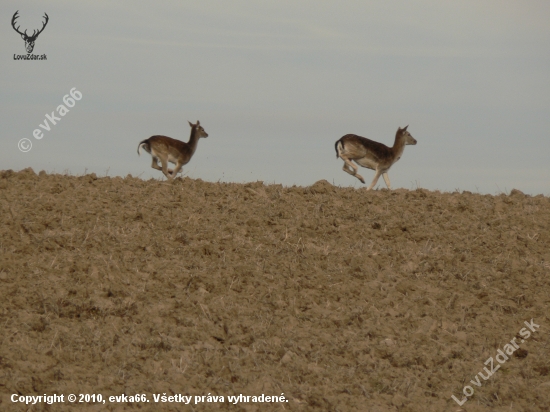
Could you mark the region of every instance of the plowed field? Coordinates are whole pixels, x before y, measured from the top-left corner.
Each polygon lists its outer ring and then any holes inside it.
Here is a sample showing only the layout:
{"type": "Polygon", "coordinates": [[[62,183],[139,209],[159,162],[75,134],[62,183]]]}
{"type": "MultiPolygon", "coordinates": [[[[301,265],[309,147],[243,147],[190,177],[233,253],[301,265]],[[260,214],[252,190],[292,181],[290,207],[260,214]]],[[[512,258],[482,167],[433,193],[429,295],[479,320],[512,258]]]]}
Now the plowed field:
{"type": "Polygon", "coordinates": [[[528,196],[517,190],[499,196],[419,190],[371,191],[335,187],[323,180],[309,187],[284,187],[280,185],[213,183],[185,178],[170,182],[132,178],[35,174],[30,168],[20,172],[0,171],[0,409],[7,411],[131,410],[154,411],[282,411],[548,411],[550,407],[550,198],[528,196]],[[12,396],[64,394],[65,403],[28,405],[11,402],[12,396]],[[228,396],[284,396],[285,402],[229,402],[228,396]],[[107,403],[68,403],[67,394],[102,394],[107,403]],[[155,402],[154,395],[193,395],[192,403],[155,402]],[[148,401],[109,402],[108,396],[145,394],[148,401]],[[461,407],[451,398],[464,399],[463,387],[470,396],[461,407]],[[224,396],[223,402],[208,402],[208,396],[224,396]],[[490,375],[489,357],[499,369],[490,375]]]}

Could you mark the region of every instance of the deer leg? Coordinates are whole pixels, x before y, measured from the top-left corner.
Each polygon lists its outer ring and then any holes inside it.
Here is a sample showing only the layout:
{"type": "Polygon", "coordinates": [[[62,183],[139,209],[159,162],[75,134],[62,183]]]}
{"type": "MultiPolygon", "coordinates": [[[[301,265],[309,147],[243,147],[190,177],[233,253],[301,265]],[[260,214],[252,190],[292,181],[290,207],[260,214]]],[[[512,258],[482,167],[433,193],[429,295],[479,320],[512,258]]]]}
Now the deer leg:
{"type": "Polygon", "coordinates": [[[344,157],[340,156],[344,161],[344,165],[342,170],[353,176],[357,178],[363,183],[365,183],[365,182],[362,176],[357,173],[358,168],[348,159],[344,157]]]}
{"type": "Polygon", "coordinates": [[[179,162],[178,162],[174,168],[172,172],[172,177],[175,178],[176,176],[181,170],[184,164],[179,162]]]}
{"type": "Polygon", "coordinates": [[[170,175],[171,174],[173,173],[173,169],[169,168],[170,163],[174,163],[174,164],[176,163],[169,160],[167,160],[167,171],[170,175]]]}
{"type": "Polygon", "coordinates": [[[371,184],[367,189],[367,191],[372,189],[376,184],[381,174],[382,174],[380,170],[376,170],[376,173],[374,178],[371,184]]]}
{"type": "MultiPolygon", "coordinates": [[[[152,168],[159,170],[163,170],[161,166],[158,165],[158,157],[153,156],[152,159],[152,168]]],[[[170,173],[172,172],[172,169],[170,169],[166,170],[170,173]]]]}
{"type": "Polygon", "coordinates": [[[165,176],[170,180],[174,178],[173,177],[169,172],[167,159],[163,158],[161,158],[162,167],[162,171],[165,176]]]}
{"type": "Polygon", "coordinates": [[[389,190],[390,189],[391,191],[391,186],[389,177],[387,172],[385,172],[384,174],[383,172],[383,177],[386,184],[389,190]]]}
{"type": "Polygon", "coordinates": [[[157,158],[153,156],[152,159],[152,163],[151,167],[155,169],[163,171],[162,170],[162,169],[158,164],[158,158],[157,158]]]}

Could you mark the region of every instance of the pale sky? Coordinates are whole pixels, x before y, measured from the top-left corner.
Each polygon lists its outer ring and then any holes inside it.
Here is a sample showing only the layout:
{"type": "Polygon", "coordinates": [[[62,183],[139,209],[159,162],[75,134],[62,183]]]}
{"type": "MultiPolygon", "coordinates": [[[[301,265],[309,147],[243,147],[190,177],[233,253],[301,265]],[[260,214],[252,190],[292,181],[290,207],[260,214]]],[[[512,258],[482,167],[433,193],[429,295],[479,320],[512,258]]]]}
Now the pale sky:
{"type": "MultiPolygon", "coordinates": [[[[366,187],[342,170],[343,162],[335,157],[334,142],[342,136],[351,132],[392,146],[397,128],[405,125],[419,144],[407,147],[402,159],[388,172],[394,188],[452,191],[458,189],[495,195],[516,188],[530,194],[550,195],[550,24],[549,1],[470,0],[450,1],[423,0],[409,1],[163,1],[1,1],[0,6],[0,71],[1,75],[0,114],[0,169],[20,170],[27,167],[59,173],[139,176],[144,179],[164,177],[161,172],[151,169],[149,153],[136,154],[138,143],[156,133],[188,141],[189,121],[200,120],[210,137],[200,140],[195,156],[183,169],[184,175],[209,181],[263,182],[306,186],[323,179],[340,186],[366,187]],[[47,61],[14,61],[14,55],[26,54],[23,39],[11,28],[11,18],[18,9],[20,29],[40,29],[45,11],[50,21],[37,39],[33,54],[47,54],[47,61]],[[37,141],[32,135],[74,86],[84,97],[37,141]],[[33,149],[23,154],[17,147],[22,138],[30,139],[33,149]]],[[[375,172],[360,169],[368,184],[375,172]]],[[[386,187],[381,178],[377,187],[386,187]]]]}

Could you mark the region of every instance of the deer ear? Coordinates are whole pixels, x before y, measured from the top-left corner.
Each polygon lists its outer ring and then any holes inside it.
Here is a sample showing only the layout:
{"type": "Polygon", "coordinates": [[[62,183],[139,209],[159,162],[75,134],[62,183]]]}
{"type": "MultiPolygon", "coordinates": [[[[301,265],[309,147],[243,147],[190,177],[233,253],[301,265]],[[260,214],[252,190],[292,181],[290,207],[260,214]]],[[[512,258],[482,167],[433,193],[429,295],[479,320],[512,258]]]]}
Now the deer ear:
{"type": "Polygon", "coordinates": [[[189,120],[188,122],[191,127],[193,127],[194,126],[189,120]]]}
{"type": "Polygon", "coordinates": [[[199,125],[200,125],[200,121],[198,119],[196,124],[199,125]]]}
{"type": "Polygon", "coordinates": [[[406,131],[408,127],[408,126],[409,125],[406,126],[401,130],[406,131]]]}

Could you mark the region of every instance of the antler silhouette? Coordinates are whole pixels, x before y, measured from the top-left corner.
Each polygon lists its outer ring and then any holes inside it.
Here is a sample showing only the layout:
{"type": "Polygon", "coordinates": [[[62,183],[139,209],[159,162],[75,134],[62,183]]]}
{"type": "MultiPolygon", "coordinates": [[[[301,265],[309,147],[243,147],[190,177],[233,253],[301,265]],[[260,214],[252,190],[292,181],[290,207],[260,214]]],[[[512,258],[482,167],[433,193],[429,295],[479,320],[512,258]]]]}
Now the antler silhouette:
{"type": "Polygon", "coordinates": [[[43,26],[39,31],[34,30],[32,35],[28,37],[26,29],[24,33],[19,30],[19,26],[15,27],[16,21],[18,17],[18,10],[13,16],[12,21],[12,26],[16,32],[20,34],[23,39],[24,39],[26,47],[28,53],[32,52],[34,47],[34,43],[39,34],[43,31],[47,24],[49,20],[49,16],[45,12],[44,14],[45,22],[43,22],[43,26]]]}
{"type": "Polygon", "coordinates": [[[19,26],[16,28],[15,26],[16,20],[19,16],[18,15],[18,11],[15,11],[17,12],[13,15],[12,22],[12,26],[16,32],[23,36],[26,36],[26,30],[25,33],[22,33],[22,32],[18,30],[20,26],[19,26]]]}
{"type": "Polygon", "coordinates": [[[49,20],[48,14],[44,13],[45,22],[44,21],[43,26],[35,35],[33,30],[33,33],[32,38],[35,38],[43,31],[47,24],[49,20]]]}

